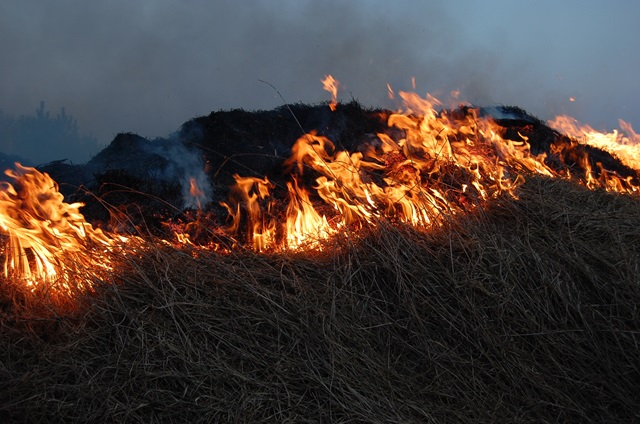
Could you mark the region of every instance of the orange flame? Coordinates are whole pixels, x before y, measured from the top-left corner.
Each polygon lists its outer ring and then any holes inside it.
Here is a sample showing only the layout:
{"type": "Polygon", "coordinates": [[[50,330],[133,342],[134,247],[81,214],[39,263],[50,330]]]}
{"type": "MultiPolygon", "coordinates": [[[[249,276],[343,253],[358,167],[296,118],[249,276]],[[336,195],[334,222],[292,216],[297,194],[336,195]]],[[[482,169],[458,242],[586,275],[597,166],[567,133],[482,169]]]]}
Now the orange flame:
{"type": "Polygon", "coordinates": [[[389,83],[387,83],[387,94],[389,99],[395,99],[395,95],[394,91],[389,83]]]}
{"type": "Polygon", "coordinates": [[[192,197],[195,201],[199,210],[200,209],[202,208],[201,201],[201,200],[205,198],[205,194],[203,190],[201,190],[198,186],[195,178],[191,176],[190,181],[190,185],[189,192],[192,197]]]}
{"type": "Polygon", "coordinates": [[[286,231],[287,238],[286,243],[287,247],[291,249],[298,249],[306,247],[319,247],[318,241],[329,238],[336,230],[330,226],[325,216],[322,216],[316,211],[311,202],[307,191],[299,187],[297,179],[295,177],[292,183],[287,183],[290,201],[287,208],[286,231]]]}
{"type": "Polygon", "coordinates": [[[94,278],[104,272],[112,269],[112,265],[106,255],[115,242],[113,238],[86,222],[79,209],[84,204],[78,203],[67,204],[63,200],[63,195],[58,192],[57,185],[49,175],[16,163],[16,170],[6,170],[6,174],[15,181],[15,185],[5,182],[0,188],[0,233],[8,238],[4,248],[4,277],[13,277],[23,281],[34,290],[40,284],[45,284],[57,294],[68,294],[73,291],[90,289],[94,278]]]}
{"type": "Polygon", "coordinates": [[[332,75],[326,75],[324,79],[321,80],[324,89],[332,94],[332,98],[329,105],[331,110],[335,111],[337,107],[337,95],[338,91],[339,83],[332,75]]]}
{"type": "MultiPolygon", "coordinates": [[[[476,109],[467,108],[465,113],[436,111],[441,102],[429,95],[424,99],[414,93],[400,92],[405,108],[405,112],[390,114],[387,125],[402,130],[405,137],[397,141],[385,134],[378,134],[378,142],[358,152],[337,151],[330,139],[313,132],[300,137],[292,148],[292,154],[285,164],[293,170],[292,182],[287,183],[289,201],[286,213],[286,225],[277,224],[279,215],[267,187],[269,181],[252,178],[246,180],[236,176],[237,189],[242,199],[234,208],[227,206],[233,222],[229,229],[236,233],[244,219],[249,225],[256,250],[276,248],[296,249],[315,246],[312,241],[325,239],[342,227],[373,225],[382,217],[425,227],[437,225],[449,217],[467,212],[504,193],[516,197],[515,190],[524,180],[524,176],[531,173],[566,179],[568,174],[551,168],[545,162],[546,154],[532,155],[526,136],[520,134],[521,142],[503,138],[504,129],[490,117],[479,117],[476,109]],[[299,177],[310,169],[317,173],[314,195],[333,209],[334,216],[331,220],[317,212],[310,200],[310,193],[298,185],[299,177]]],[[[629,182],[602,170],[597,178],[587,157],[583,154],[578,163],[586,171],[584,183],[588,186],[628,192],[629,182]]],[[[625,160],[636,169],[640,169],[640,163],[634,162],[640,155],[636,150],[625,160]]],[[[627,126],[630,139],[637,140],[637,135],[627,126]]],[[[638,149],[636,144],[625,149],[638,149]]]]}
{"type": "Polygon", "coordinates": [[[621,133],[616,129],[609,133],[605,133],[594,130],[591,126],[582,124],[574,118],[565,115],[561,115],[550,121],[549,126],[571,137],[575,138],[580,142],[591,146],[596,147],[608,152],[616,157],[627,166],[636,170],[640,170],[640,136],[634,130],[630,124],[622,120],[618,120],[623,131],[621,133]]]}
{"type": "Polygon", "coordinates": [[[292,182],[287,183],[289,201],[286,213],[286,225],[282,228],[277,223],[279,215],[267,188],[268,180],[236,177],[236,193],[241,193],[234,206],[226,205],[232,220],[231,233],[241,230],[241,222],[246,222],[253,235],[253,245],[258,250],[281,247],[295,249],[314,244],[308,241],[325,239],[342,227],[376,225],[378,218],[388,218],[424,227],[439,225],[445,217],[462,213],[503,193],[515,196],[514,189],[524,180],[523,173],[536,173],[552,176],[557,174],[544,163],[545,156],[533,156],[526,141],[516,142],[505,139],[500,135],[502,130],[491,118],[479,118],[472,108],[468,115],[455,117],[435,111],[438,100],[430,96],[422,98],[412,93],[400,92],[407,111],[389,115],[388,125],[403,130],[405,138],[395,141],[385,134],[378,134],[379,143],[359,152],[337,151],[330,140],[313,132],[300,137],[292,148],[292,155],[284,164],[293,169],[292,182]],[[314,194],[333,210],[335,217],[330,220],[317,212],[309,199],[309,193],[298,185],[299,177],[310,169],[320,175],[315,179],[314,194]]]}
{"type": "MultiPolygon", "coordinates": [[[[473,210],[503,195],[516,197],[516,189],[527,175],[536,174],[559,178],[571,178],[570,169],[550,168],[544,154],[532,155],[527,137],[519,133],[520,142],[506,138],[504,129],[488,116],[480,116],[477,109],[437,110],[442,105],[435,97],[399,91],[405,111],[384,115],[388,125],[398,131],[377,134],[376,140],[354,152],[339,150],[327,137],[312,132],[301,137],[293,144],[291,157],[285,162],[291,177],[281,188],[265,178],[234,176],[235,182],[228,201],[221,203],[228,211],[229,225],[218,231],[235,246],[251,245],[256,251],[322,249],[324,241],[347,228],[375,227],[381,218],[429,229],[441,225],[446,220],[473,210]],[[274,191],[287,194],[287,202],[279,202],[271,195],[274,191]],[[301,183],[308,180],[311,171],[314,182],[311,188],[301,183]]],[[[3,250],[5,278],[15,278],[33,289],[44,285],[65,294],[92,288],[93,282],[115,267],[109,255],[118,241],[128,244],[139,239],[116,236],[92,227],[79,211],[80,203],[66,204],[49,174],[16,164],[16,170],[5,172],[16,184],[4,183],[0,186],[0,233],[7,239],[3,250]]],[[[640,137],[627,122],[619,121],[623,132],[601,133],[564,115],[550,122],[551,126],[575,139],[568,143],[571,149],[581,143],[607,151],[637,173],[640,168],[640,137]]],[[[631,193],[638,193],[638,183],[605,170],[601,163],[592,163],[587,155],[576,154],[570,159],[585,172],[582,181],[588,187],[631,193]]],[[[174,231],[177,244],[195,251],[201,247],[186,232],[174,231]]],[[[333,96],[331,106],[335,110],[338,82],[328,74],[323,82],[333,96]]],[[[189,192],[199,203],[205,192],[191,177],[189,192]]],[[[556,154],[567,147],[563,145],[551,145],[551,153],[556,154]]],[[[210,243],[206,249],[223,249],[217,243],[210,243]]]]}
{"type": "Polygon", "coordinates": [[[262,179],[254,177],[242,177],[238,175],[234,175],[236,183],[233,189],[234,196],[230,201],[231,205],[223,202],[222,205],[226,207],[232,222],[228,229],[230,233],[238,233],[242,226],[243,221],[246,220],[246,226],[249,236],[249,242],[259,251],[265,250],[273,245],[275,237],[275,221],[269,218],[270,213],[272,208],[272,204],[269,200],[270,190],[273,186],[266,177],[262,179]],[[264,200],[267,203],[266,212],[260,204],[260,200],[264,200]]]}

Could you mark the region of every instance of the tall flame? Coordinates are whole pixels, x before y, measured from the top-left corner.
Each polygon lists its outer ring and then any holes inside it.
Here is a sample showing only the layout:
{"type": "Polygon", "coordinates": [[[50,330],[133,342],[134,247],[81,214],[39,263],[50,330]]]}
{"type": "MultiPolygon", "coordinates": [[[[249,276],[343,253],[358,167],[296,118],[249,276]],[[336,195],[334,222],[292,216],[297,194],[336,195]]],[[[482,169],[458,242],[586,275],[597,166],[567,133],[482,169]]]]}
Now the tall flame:
{"type": "Polygon", "coordinates": [[[5,174],[14,180],[14,184],[3,182],[0,188],[0,233],[8,238],[4,248],[4,275],[25,281],[28,286],[34,289],[40,284],[47,284],[55,293],[89,289],[93,278],[100,273],[111,269],[111,264],[104,254],[115,242],[110,236],[86,222],[79,210],[83,203],[65,203],[55,181],[47,174],[16,163],[16,170],[5,170],[5,174]]]}
{"type": "MultiPolygon", "coordinates": [[[[236,175],[229,199],[221,204],[228,210],[229,223],[225,228],[209,229],[237,246],[251,245],[256,251],[322,249],[326,240],[340,231],[378,225],[380,218],[429,229],[440,225],[447,220],[478,208],[502,195],[517,196],[516,190],[527,175],[537,174],[558,178],[575,178],[573,165],[585,172],[578,176],[586,186],[637,194],[640,165],[640,138],[629,124],[621,120],[622,132],[600,133],[568,117],[557,117],[550,125],[573,138],[569,144],[550,145],[550,153],[557,156],[566,148],[572,165],[551,167],[545,154],[532,154],[526,135],[518,133],[520,142],[505,137],[506,131],[491,118],[470,107],[440,111],[441,103],[429,94],[423,98],[414,93],[399,91],[405,110],[383,115],[394,131],[378,134],[375,140],[353,152],[338,149],[330,139],[316,132],[305,134],[296,141],[285,164],[290,179],[279,186],[268,179],[236,175]],[[595,163],[581,150],[570,150],[581,143],[599,148],[615,156],[636,174],[626,177],[607,171],[601,163],[595,163]],[[285,194],[286,201],[278,201],[285,194]]],[[[109,255],[117,241],[131,243],[134,239],[106,233],[88,223],[79,211],[80,203],[66,204],[49,174],[16,164],[16,170],[5,171],[14,182],[0,185],[0,232],[6,239],[4,250],[4,276],[26,282],[28,287],[50,286],[61,292],[90,288],[93,280],[114,268],[109,255]]],[[[191,177],[189,193],[200,208],[206,190],[191,177]]],[[[329,75],[322,81],[332,94],[332,110],[336,104],[338,81],[329,75]]],[[[175,231],[179,246],[197,247],[187,233],[175,231]]],[[[209,243],[207,249],[224,249],[220,243],[209,243]]]]}
{"type": "Polygon", "coordinates": [[[325,90],[332,94],[332,98],[329,105],[331,110],[335,111],[337,107],[337,95],[338,91],[339,83],[332,75],[326,75],[324,79],[320,80],[322,81],[324,90],[325,90]]]}

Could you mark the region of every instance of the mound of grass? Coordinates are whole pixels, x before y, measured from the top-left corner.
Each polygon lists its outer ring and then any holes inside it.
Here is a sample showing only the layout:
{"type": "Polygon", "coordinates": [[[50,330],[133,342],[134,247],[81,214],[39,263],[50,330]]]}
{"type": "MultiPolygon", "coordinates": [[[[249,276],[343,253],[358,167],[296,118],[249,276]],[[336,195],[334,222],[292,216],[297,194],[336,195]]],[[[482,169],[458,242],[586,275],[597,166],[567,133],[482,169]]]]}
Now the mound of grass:
{"type": "Polygon", "coordinates": [[[430,232],[384,222],[372,230],[342,235],[322,252],[278,254],[191,252],[158,246],[129,261],[74,312],[58,315],[27,316],[5,297],[0,322],[0,418],[4,422],[423,422],[629,422],[640,420],[640,273],[640,204],[636,198],[588,190],[565,181],[532,178],[518,190],[518,199],[502,198],[488,209],[466,215],[430,232]]]}

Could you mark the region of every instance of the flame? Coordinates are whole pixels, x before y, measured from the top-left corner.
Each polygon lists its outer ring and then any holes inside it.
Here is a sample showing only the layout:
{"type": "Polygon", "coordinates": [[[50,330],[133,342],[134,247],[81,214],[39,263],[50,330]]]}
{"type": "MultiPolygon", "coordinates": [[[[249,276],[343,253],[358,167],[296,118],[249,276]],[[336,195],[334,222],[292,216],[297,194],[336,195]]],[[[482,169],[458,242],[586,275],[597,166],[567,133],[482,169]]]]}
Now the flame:
{"type": "Polygon", "coordinates": [[[226,207],[232,222],[227,229],[230,233],[235,234],[239,233],[243,226],[243,222],[246,221],[245,225],[246,231],[249,235],[249,242],[258,251],[263,251],[273,246],[275,237],[275,220],[269,218],[273,204],[270,198],[270,191],[273,186],[266,177],[262,179],[254,177],[242,177],[236,174],[234,178],[236,183],[232,190],[233,195],[228,204],[223,201],[222,205],[226,207]],[[261,199],[266,205],[266,209],[260,205],[261,199]]]}
{"type": "MultiPolygon", "coordinates": [[[[342,228],[360,228],[364,226],[375,226],[380,218],[395,220],[426,228],[440,225],[450,217],[468,212],[501,195],[516,196],[516,189],[530,173],[559,178],[572,178],[569,168],[550,168],[545,153],[532,155],[527,137],[519,133],[521,141],[514,141],[503,137],[504,129],[488,116],[479,116],[476,108],[462,108],[454,111],[436,110],[442,103],[432,96],[421,97],[414,93],[400,91],[399,95],[404,103],[404,111],[388,115],[387,124],[401,131],[403,138],[395,139],[383,133],[377,135],[378,141],[354,153],[337,150],[331,140],[314,132],[301,136],[292,147],[292,156],[284,163],[291,171],[291,181],[287,183],[288,199],[285,224],[280,224],[283,212],[271,197],[270,190],[273,186],[265,179],[236,177],[236,200],[233,206],[226,205],[233,223],[227,228],[233,234],[242,233],[242,221],[247,226],[254,248],[260,251],[267,249],[297,249],[317,247],[320,240],[327,239],[342,228]],[[310,201],[311,195],[331,208],[331,218],[319,213],[310,201]],[[298,184],[310,170],[316,174],[313,191],[309,191],[298,184]]],[[[584,184],[591,188],[602,187],[609,190],[633,192],[636,188],[630,181],[607,171],[598,163],[599,170],[594,170],[588,156],[583,154],[575,157],[580,169],[584,170],[584,184]]],[[[635,169],[640,169],[637,135],[626,125],[629,138],[622,140],[630,152],[626,162],[635,169]]],[[[591,144],[620,152],[620,140],[610,146],[591,140],[591,144]]],[[[567,147],[551,145],[551,154],[567,147]]]]}
{"type": "Polygon", "coordinates": [[[388,98],[391,99],[395,99],[395,94],[390,84],[388,82],[387,84],[387,90],[388,98]]]}
{"type": "MultiPolygon", "coordinates": [[[[377,226],[381,219],[404,223],[426,229],[442,225],[445,221],[474,210],[501,196],[517,197],[517,189],[529,174],[537,174],[557,178],[577,178],[588,187],[637,194],[640,165],[640,137],[627,122],[619,121],[623,132],[602,133],[563,115],[550,122],[552,127],[572,138],[567,142],[555,140],[548,148],[554,159],[549,161],[545,153],[533,155],[526,134],[506,138],[506,129],[471,106],[448,110],[434,96],[421,97],[414,93],[398,91],[404,110],[380,115],[394,131],[377,134],[377,138],[353,152],[341,150],[326,136],[311,131],[296,141],[285,164],[289,179],[278,185],[268,179],[236,175],[229,199],[221,203],[227,210],[229,223],[224,227],[207,219],[200,206],[206,192],[193,177],[188,191],[199,207],[196,219],[182,225],[167,223],[176,241],[161,240],[167,244],[189,250],[195,258],[203,249],[227,252],[234,247],[250,246],[257,251],[324,249],[328,239],[344,230],[377,226]],[[624,177],[606,169],[602,163],[593,161],[580,146],[596,147],[615,156],[630,169],[630,176],[624,177]]],[[[16,170],[5,171],[14,182],[0,185],[0,232],[6,240],[3,250],[5,277],[24,282],[30,289],[45,287],[64,294],[72,294],[77,290],[90,290],[95,280],[103,278],[115,268],[111,254],[117,245],[124,245],[124,253],[143,245],[141,239],[116,235],[94,228],[79,211],[80,203],[66,204],[49,174],[16,164],[16,170]]],[[[335,111],[338,82],[328,74],[322,82],[332,94],[331,108],[335,111]]]]}
{"type": "Polygon", "coordinates": [[[338,91],[339,83],[332,75],[326,75],[324,79],[321,80],[324,89],[332,94],[332,98],[329,105],[331,110],[335,111],[337,107],[337,95],[338,91]]]}
{"type": "Polygon", "coordinates": [[[301,136],[292,147],[292,156],[284,163],[291,171],[292,181],[287,183],[288,197],[285,226],[277,223],[281,214],[270,194],[271,184],[265,179],[236,177],[234,204],[225,203],[232,221],[228,229],[233,234],[242,233],[242,222],[249,231],[255,250],[278,248],[295,249],[314,246],[314,241],[323,240],[345,227],[375,226],[381,217],[428,228],[439,225],[448,217],[468,211],[504,193],[515,196],[515,188],[523,181],[525,173],[536,173],[551,176],[559,175],[546,165],[544,155],[532,156],[526,139],[520,143],[501,137],[502,128],[489,117],[481,117],[471,108],[465,117],[436,111],[439,101],[431,96],[422,98],[413,93],[399,92],[406,108],[404,112],[391,114],[388,118],[388,126],[403,130],[404,138],[396,140],[385,134],[378,134],[379,143],[354,153],[337,150],[331,140],[314,132],[301,136]],[[310,200],[310,194],[331,208],[332,217],[318,213],[310,200]],[[317,176],[311,193],[298,184],[312,170],[317,176]]]}
{"type": "Polygon", "coordinates": [[[290,200],[287,208],[286,231],[287,237],[286,244],[288,248],[293,249],[320,247],[319,241],[325,240],[335,233],[335,229],[330,226],[325,216],[319,214],[313,206],[307,191],[299,187],[297,179],[295,177],[292,182],[288,182],[287,186],[290,200]]]}
{"type": "Polygon", "coordinates": [[[629,167],[636,170],[640,170],[640,136],[635,132],[630,124],[620,119],[619,124],[624,131],[620,132],[616,129],[609,133],[599,132],[588,125],[584,125],[574,118],[565,115],[561,115],[550,121],[549,126],[568,136],[575,138],[581,143],[596,147],[608,152],[616,157],[623,163],[629,167]]]}
{"type": "Polygon", "coordinates": [[[196,181],[195,177],[191,177],[189,181],[189,192],[191,196],[197,205],[198,209],[202,208],[201,202],[205,199],[206,196],[203,190],[200,189],[196,181]]]}
{"type": "MultiPolygon", "coordinates": [[[[14,180],[14,184],[4,182],[0,188],[0,233],[7,238],[4,247],[4,275],[25,282],[33,291],[40,285],[44,285],[55,294],[68,294],[76,290],[86,290],[91,288],[93,280],[112,268],[112,264],[107,254],[115,244],[115,240],[101,230],[95,228],[85,220],[79,209],[84,204],[78,203],[66,204],[54,180],[47,174],[15,163],[16,170],[8,170],[4,173],[14,180]]],[[[120,241],[127,240],[121,236],[120,241]]]]}

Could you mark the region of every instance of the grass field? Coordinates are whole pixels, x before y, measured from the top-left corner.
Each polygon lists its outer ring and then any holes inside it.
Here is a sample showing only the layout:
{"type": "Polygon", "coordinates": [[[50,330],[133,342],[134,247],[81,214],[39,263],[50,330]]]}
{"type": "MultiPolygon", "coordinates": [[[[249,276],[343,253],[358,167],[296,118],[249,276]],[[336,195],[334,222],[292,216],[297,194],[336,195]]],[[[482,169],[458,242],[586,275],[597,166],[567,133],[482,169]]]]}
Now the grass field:
{"type": "Polygon", "coordinates": [[[55,313],[7,288],[0,295],[0,422],[12,422],[617,422],[640,421],[640,202],[634,197],[589,190],[566,181],[532,177],[517,190],[518,199],[504,196],[490,206],[427,231],[381,221],[374,229],[344,234],[327,242],[323,252],[263,254],[242,250],[228,254],[180,250],[160,245],[124,262],[92,295],[79,300],[77,309],[55,313]]]}

